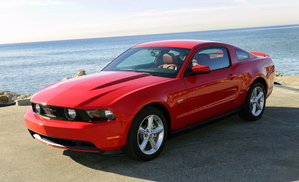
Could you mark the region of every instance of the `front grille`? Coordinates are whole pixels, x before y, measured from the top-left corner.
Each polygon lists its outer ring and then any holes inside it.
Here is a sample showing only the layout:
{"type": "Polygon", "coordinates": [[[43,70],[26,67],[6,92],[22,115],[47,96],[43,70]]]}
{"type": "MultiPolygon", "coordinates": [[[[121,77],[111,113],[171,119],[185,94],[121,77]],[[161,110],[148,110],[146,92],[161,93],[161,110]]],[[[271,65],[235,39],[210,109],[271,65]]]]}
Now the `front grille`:
{"type": "Polygon", "coordinates": [[[45,143],[50,144],[56,146],[62,147],[70,149],[84,150],[89,151],[99,151],[99,150],[93,143],[86,141],[73,140],[60,138],[53,137],[42,135],[31,130],[29,130],[29,131],[33,138],[37,138],[45,143]]]}
{"type": "Polygon", "coordinates": [[[90,122],[91,120],[86,113],[82,110],[76,110],[75,108],[76,116],[76,117],[72,119],[69,118],[66,114],[66,109],[68,108],[62,107],[54,106],[32,103],[32,107],[35,114],[48,118],[57,120],[74,121],[81,121],[90,122]],[[39,107],[39,112],[37,109],[36,105],[40,106],[39,107]]]}

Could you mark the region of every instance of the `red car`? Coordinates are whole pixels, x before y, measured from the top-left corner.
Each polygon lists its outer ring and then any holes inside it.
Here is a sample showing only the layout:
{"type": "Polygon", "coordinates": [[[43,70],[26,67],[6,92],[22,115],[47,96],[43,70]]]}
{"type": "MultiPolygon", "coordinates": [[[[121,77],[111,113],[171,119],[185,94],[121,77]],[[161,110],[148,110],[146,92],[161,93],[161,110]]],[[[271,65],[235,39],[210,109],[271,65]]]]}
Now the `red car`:
{"type": "Polygon", "coordinates": [[[150,160],[158,156],[164,147],[166,140],[172,136],[197,127],[203,124],[236,114],[246,120],[254,121],[260,118],[264,112],[266,99],[270,94],[273,88],[274,82],[275,67],[270,57],[266,54],[246,51],[234,46],[222,43],[196,40],[173,40],[147,43],[135,46],[127,50],[111,62],[98,73],[55,83],[42,89],[31,98],[32,109],[28,110],[24,118],[30,133],[34,138],[50,146],[70,150],[89,152],[96,152],[104,155],[124,153],[132,158],[140,160],[150,160]]]}

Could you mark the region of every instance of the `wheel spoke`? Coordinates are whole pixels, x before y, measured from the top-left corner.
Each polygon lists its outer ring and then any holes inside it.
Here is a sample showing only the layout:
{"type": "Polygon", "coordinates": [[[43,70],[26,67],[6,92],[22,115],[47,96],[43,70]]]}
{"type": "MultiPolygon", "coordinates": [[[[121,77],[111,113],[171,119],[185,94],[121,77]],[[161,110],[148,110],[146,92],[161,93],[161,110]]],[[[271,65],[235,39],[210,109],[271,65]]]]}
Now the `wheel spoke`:
{"type": "Polygon", "coordinates": [[[258,103],[256,104],[258,109],[258,110],[262,110],[263,108],[263,102],[258,103]]]}
{"type": "Polygon", "coordinates": [[[152,129],[154,117],[152,114],[148,119],[148,124],[147,125],[148,131],[152,131],[152,129]]]}
{"type": "Polygon", "coordinates": [[[147,137],[145,138],[144,139],[141,144],[140,146],[139,144],[139,146],[142,152],[143,150],[144,152],[145,147],[146,147],[149,140],[149,138],[147,137]]]}
{"type": "Polygon", "coordinates": [[[257,89],[256,87],[253,91],[252,95],[253,99],[255,99],[257,95],[257,89]]]}
{"type": "Polygon", "coordinates": [[[252,111],[251,109],[252,114],[255,114],[256,112],[256,105],[258,104],[255,103],[253,104],[252,105],[252,111]]]}
{"type": "Polygon", "coordinates": [[[144,128],[140,127],[139,128],[139,134],[144,135],[148,134],[148,133],[144,128]]]}
{"type": "Polygon", "coordinates": [[[152,132],[154,134],[159,134],[160,133],[165,129],[161,126],[159,126],[155,128],[152,132]]]}
{"type": "Polygon", "coordinates": [[[155,140],[153,138],[149,138],[149,142],[152,148],[152,149],[157,150],[157,146],[155,140]]]}
{"type": "Polygon", "coordinates": [[[260,92],[256,98],[256,101],[261,100],[259,99],[263,98],[263,94],[264,96],[263,92],[260,92]]]}

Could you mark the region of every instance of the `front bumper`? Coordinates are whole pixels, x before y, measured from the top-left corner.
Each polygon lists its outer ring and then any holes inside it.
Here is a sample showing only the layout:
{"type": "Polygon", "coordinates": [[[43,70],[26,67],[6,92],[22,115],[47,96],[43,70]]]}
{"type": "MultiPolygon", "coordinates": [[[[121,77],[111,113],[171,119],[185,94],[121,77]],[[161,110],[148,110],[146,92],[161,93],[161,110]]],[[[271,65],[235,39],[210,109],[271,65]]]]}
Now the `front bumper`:
{"type": "Polygon", "coordinates": [[[97,152],[104,155],[116,154],[122,152],[122,147],[126,144],[127,132],[129,127],[128,122],[122,122],[118,120],[105,121],[83,122],[72,122],[66,121],[56,120],[45,118],[35,114],[32,109],[29,109],[25,115],[24,118],[26,125],[29,130],[30,134],[36,139],[41,142],[53,147],[71,150],[89,152],[97,152]]]}

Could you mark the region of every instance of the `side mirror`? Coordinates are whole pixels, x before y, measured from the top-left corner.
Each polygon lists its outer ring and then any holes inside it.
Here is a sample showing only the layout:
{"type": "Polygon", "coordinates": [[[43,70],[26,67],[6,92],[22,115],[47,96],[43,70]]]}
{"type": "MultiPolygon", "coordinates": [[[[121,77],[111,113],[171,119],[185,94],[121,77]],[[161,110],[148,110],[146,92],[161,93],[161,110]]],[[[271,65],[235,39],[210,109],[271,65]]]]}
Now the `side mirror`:
{"type": "Polygon", "coordinates": [[[202,65],[198,65],[191,68],[191,72],[192,70],[191,75],[202,74],[210,73],[211,71],[210,67],[208,66],[202,65]]]}

